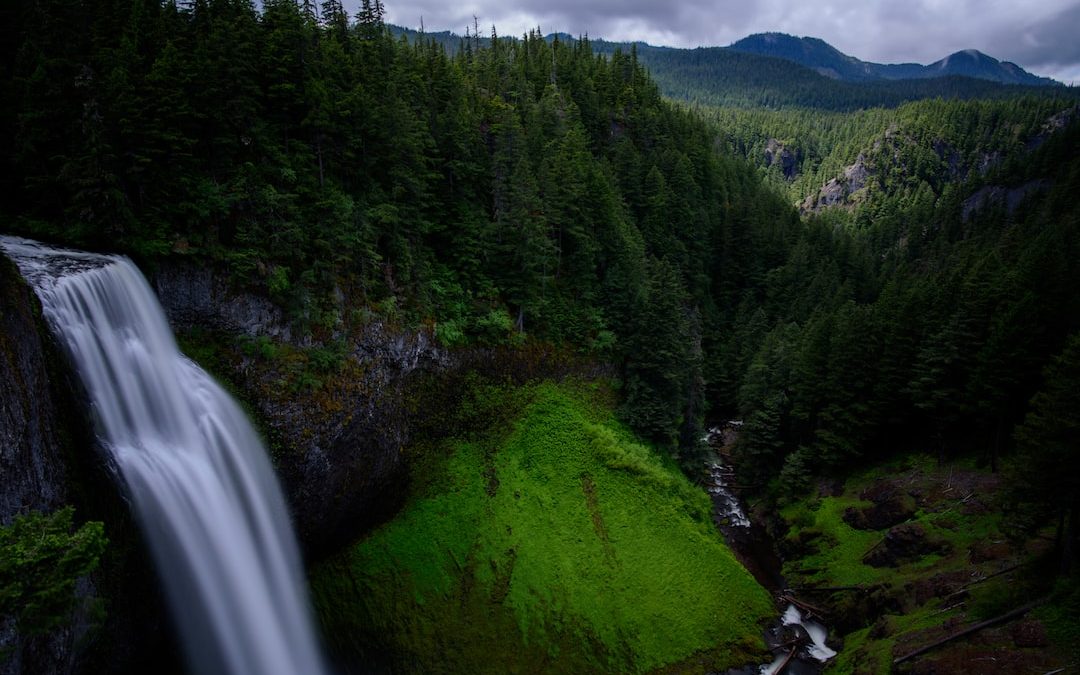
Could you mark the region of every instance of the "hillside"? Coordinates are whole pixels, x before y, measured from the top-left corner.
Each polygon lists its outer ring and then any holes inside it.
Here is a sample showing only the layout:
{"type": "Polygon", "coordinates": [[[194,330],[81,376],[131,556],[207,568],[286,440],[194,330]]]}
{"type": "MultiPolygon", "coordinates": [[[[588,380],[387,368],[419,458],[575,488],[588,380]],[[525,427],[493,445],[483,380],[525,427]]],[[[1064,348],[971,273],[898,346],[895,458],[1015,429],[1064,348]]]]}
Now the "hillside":
{"type": "Polygon", "coordinates": [[[568,384],[531,386],[512,390],[488,387],[462,392],[470,403],[461,410],[498,424],[480,423],[478,432],[424,450],[414,463],[415,492],[398,518],[316,569],[313,587],[331,639],[346,663],[386,659],[387,665],[441,672],[649,672],[665,667],[723,669],[763,660],[758,629],[774,612],[767,593],[732,556],[710,520],[710,501],[672,466],[638,443],[612,416],[602,390],[568,384]]]}

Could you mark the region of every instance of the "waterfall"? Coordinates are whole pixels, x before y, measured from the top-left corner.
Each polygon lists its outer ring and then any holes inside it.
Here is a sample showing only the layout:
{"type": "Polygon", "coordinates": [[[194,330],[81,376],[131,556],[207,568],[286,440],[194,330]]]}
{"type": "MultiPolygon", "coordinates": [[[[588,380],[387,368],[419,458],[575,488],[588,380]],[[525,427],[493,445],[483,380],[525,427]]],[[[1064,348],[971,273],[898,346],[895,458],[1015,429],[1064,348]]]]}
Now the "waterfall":
{"type": "Polygon", "coordinates": [[[0,243],[38,293],[47,319],[70,356],[89,396],[95,427],[149,543],[193,673],[314,675],[324,670],[313,625],[298,549],[280,489],[261,441],[236,403],[199,367],[180,353],[159,303],[138,269],[126,258],[50,248],[25,239],[0,236],[0,243]]]}

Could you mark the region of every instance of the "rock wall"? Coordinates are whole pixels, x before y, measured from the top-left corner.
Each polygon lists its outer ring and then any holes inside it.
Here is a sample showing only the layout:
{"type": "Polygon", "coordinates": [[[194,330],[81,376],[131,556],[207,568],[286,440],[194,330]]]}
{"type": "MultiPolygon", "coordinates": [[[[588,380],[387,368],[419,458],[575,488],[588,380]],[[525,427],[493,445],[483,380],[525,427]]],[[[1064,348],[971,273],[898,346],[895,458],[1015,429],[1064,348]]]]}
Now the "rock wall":
{"type": "MultiPolygon", "coordinates": [[[[235,353],[228,360],[227,372],[222,373],[256,411],[273,447],[272,456],[288,500],[302,544],[308,557],[319,557],[350,541],[372,525],[393,514],[400,506],[406,474],[402,449],[409,441],[409,426],[403,398],[407,379],[417,371],[438,370],[446,365],[446,358],[425,332],[402,333],[375,321],[337,338],[347,346],[342,369],[316,389],[283,387],[288,364],[235,353]]],[[[165,263],[153,272],[150,279],[176,332],[205,328],[229,336],[266,337],[296,348],[312,346],[308,338],[294,335],[280,310],[266,298],[229,286],[227,274],[189,264],[165,263]]]]}
{"type": "MultiPolygon", "coordinates": [[[[32,291],[23,283],[13,263],[0,254],[0,477],[0,524],[8,525],[15,516],[33,511],[50,512],[69,503],[69,473],[64,455],[65,416],[61,414],[56,394],[56,383],[46,364],[53,355],[44,333],[39,304],[32,291]]],[[[30,638],[20,635],[13,616],[0,615],[0,653],[8,652],[7,658],[0,658],[0,673],[41,672],[69,672],[73,670],[75,658],[74,645],[88,632],[85,617],[77,617],[71,624],[42,637],[30,638]]],[[[87,596],[93,593],[92,585],[87,579],[80,590],[87,596]]]]}
{"type": "Polygon", "coordinates": [[[60,417],[54,395],[55,385],[46,366],[47,348],[39,304],[32,291],[22,281],[14,264],[0,255],[0,475],[4,476],[0,490],[0,523],[9,524],[14,516],[31,510],[52,511],[68,502],[66,463],[61,450],[62,445],[60,417]]]}
{"type": "Polygon", "coordinates": [[[175,651],[154,573],[128,509],[98,451],[77,381],[48,330],[38,300],[7,256],[0,255],[0,496],[0,524],[8,524],[16,516],[33,510],[47,512],[73,504],[77,521],[103,520],[109,542],[98,571],[76,583],[80,605],[65,625],[43,636],[30,637],[20,634],[13,617],[0,615],[0,675],[28,673],[162,672],[162,660],[175,651]]]}

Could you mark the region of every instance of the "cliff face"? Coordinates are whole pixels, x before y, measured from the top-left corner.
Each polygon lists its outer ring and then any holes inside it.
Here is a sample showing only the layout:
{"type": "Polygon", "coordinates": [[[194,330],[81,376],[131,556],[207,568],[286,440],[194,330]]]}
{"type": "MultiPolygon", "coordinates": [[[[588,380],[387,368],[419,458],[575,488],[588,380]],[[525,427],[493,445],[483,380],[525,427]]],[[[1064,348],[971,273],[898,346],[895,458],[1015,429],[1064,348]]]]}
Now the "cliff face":
{"type": "Polygon", "coordinates": [[[12,261],[0,254],[0,485],[0,524],[9,524],[15,516],[33,511],[49,512],[73,504],[77,520],[103,520],[109,542],[97,572],[77,581],[78,606],[66,624],[42,636],[21,635],[13,617],[0,614],[0,675],[23,673],[147,672],[174,650],[157,587],[157,581],[127,507],[99,453],[76,379],[50,333],[35,294],[23,281],[12,261]]]}
{"type": "Polygon", "coordinates": [[[223,336],[226,353],[217,369],[255,409],[272,446],[272,456],[294,518],[297,533],[309,557],[318,557],[354,539],[358,534],[396,511],[404,494],[405,466],[402,450],[409,440],[409,426],[404,397],[407,382],[414,373],[441,370],[448,361],[425,332],[401,333],[373,321],[345,335],[338,335],[335,341],[343,351],[335,356],[336,366],[319,372],[317,384],[305,383],[296,371],[307,368],[310,340],[295,338],[281,311],[266,298],[229,287],[227,276],[195,265],[163,264],[152,274],[153,285],[175,331],[208,330],[223,336]],[[262,340],[272,358],[236,349],[236,337],[262,340]]]}
{"type": "Polygon", "coordinates": [[[0,256],[0,473],[4,478],[0,487],[0,522],[8,524],[15,515],[31,510],[50,511],[68,502],[67,471],[61,450],[63,429],[54,396],[55,384],[46,367],[47,353],[39,304],[32,291],[22,281],[15,266],[6,257],[0,256]]]}
{"type": "MultiPolygon", "coordinates": [[[[297,531],[309,557],[321,557],[347,543],[397,511],[405,494],[406,469],[403,451],[418,423],[438,426],[427,413],[432,401],[418,402],[414,396],[417,383],[424,387],[430,375],[453,370],[453,363],[426,332],[401,332],[375,320],[334,338],[344,350],[316,387],[289,383],[297,362],[320,347],[295,337],[281,311],[266,298],[229,287],[228,276],[197,266],[161,265],[151,280],[176,331],[208,330],[221,337],[227,355],[216,368],[253,408],[270,442],[271,453],[291,507],[297,531]],[[240,347],[262,339],[280,354],[270,359],[240,347]]],[[[155,573],[126,505],[97,449],[76,378],[50,335],[37,299],[8,258],[0,256],[0,489],[0,523],[31,509],[49,511],[73,503],[78,518],[105,521],[109,546],[99,572],[80,582],[80,596],[104,600],[105,621],[91,621],[92,601],[68,625],[48,636],[29,639],[20,636],[11,617],[0,617],[0,650],[9,654],[0,664],[0,675],[34,672],[157,672],[175,650],[155,573]]],[[[500,360],[476,355],[487,367],[500,360]]],[[[439,396],[454,396],[452,385],[439,396]]],[[[435,433],[425,426],[419,434],[435,433]]]]}
{"type": "MultiPolygon", "coordinates": [[[[0,254],[0,477],[0,524],[8,525],[15,516],[33,511],[51,512],[69,502],[68,470],[64,455],[66,424],[58,406],[56,382],[46,363],[55,356],[46,340],[40,307],[34,294],[22,281],[13,263],[0,254]]],[[[0,654],[10,651],[6,659],[0,659],[0,673],[39,672],[69,672],[74,666],[74,644],[87,633],[86,617],[77,617],[71,624],[40,638],[29,638],[20,634],[12,616],[0,615],[0,654]]],[[[80,591],[87,596],[94,591],[88,580],[80,591]]]]}

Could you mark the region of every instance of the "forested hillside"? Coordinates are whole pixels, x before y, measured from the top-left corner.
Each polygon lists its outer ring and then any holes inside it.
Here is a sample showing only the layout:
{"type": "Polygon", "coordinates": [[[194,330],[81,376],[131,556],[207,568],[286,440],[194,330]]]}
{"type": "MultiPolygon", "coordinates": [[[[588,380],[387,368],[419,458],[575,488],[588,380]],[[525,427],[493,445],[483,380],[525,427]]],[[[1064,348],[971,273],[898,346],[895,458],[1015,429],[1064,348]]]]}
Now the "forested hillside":
{"type": "Polygon", "coordinates": [[[185,8],[152,0],[129,3],[27,2],[15,7],[4,44],[18,45],[5,85],[4,211],[15,230],[82,246],[127,250],[147,260],[176,255],[229,265],[234,283],[257,288],[288,309],[299,327],[331,340],[368,309],[412,325],[427,323],[446,345],[548,340],[625,364],[625,412],[636,428],[662,444],[695,446],[703,410],[700,344],[747,275],[760,276],[780,262],[798,217],[738,159],[717,153],[708,129],[696,116],[666,102],[630,53],[595,57],[589,42],[548,42],[538,36],[465,45],[453,58],[433,43],[393,40],[374,5],[353,24],[337,2],[324,3],[319,18],[291,0],[266,2],[261,12],[242,0],[199,1],[185,8]]]}
{"type": "Polygon", "coordinates": [[[936,190],[927,183],[912,191],[900,187],[870,206],[856,208],[857,217],[828,210],[809,218],[786,263],[771,272],[755,302],[748,303],[735,326],[758,326],[760,341],[754,341],[737,395],[749,429],[742,450],[764,480],[783,466],[782,476],[797,482],[829,466],[840,467],[860,457],[879,455],[891,448],[918,445],[953,453],[974,449],[992,464],[1011,445],[1012,431],[1028,411],[1028,401],[1041,385],[1041,372],[1077,328],[1075,296],[1067,290],[1078,281],[1070,262],[1078,243],[1076,128],[1075,124],[1018,161],[936,190]]]}
{"type": "Polygon", "coordinates": [[[1000,100],[946,101],[934,99],[911,102],[895,108],[874,108],[846,113],[802,109],[778,110],[708,107],[701,109],[731,150],[759,167],[759,174],[806,211],[842,205],[865,225],[877,218],[875,207],[912,199],[920,192],[924,201],[950,189],[971,189],[977,180],[1007,163],[1024,162],[1035,148],[1076,116],[1075,101],[1061,96],[1028,96],[1000,100]],[[824,189],[834,179],[838,185],[824,189]]]}
{"type": "MultiPolygon", "coordinates": [[[[337,2],[324,2],[319,15],[290,0],[267,2],[260,12],[243,0],[200,1],[184,8],[149,0],[94,8],[88,3],[24,3],[10,10],[5,45],[16,45],[5,78],[4,210],[17,230],[84,246],[118,248],[148,259],[189,256],[229,265],[235,283],[263,290],[320,340],[333,340],[366,312],[431,327],[445,345],[547,340],[623,364],[624,417],[647,438],[692,456],[705,410],[741,409],[749,425],[745,450],[763,480],[784,467],[792,480],[838,465],[908,428],[908,436],[977,447],[996,458],[1041,382],[1037,374],[1073,330],[1070,265],[1052,263],[1075,245],[1075,125],[1059,115],[1068,100],[1014,96],[999,102],[926,101],[854,114],[710,110],[711,124],[663,100],[633,50],[596,56],[592,42],[540,38],[465,40],[453,56],[432,42],[391,38],[376,2],[352,22],[337,2]],[[858,209],[825,211],[802,222],[781,194],[817,208],[821,185],[857,160],[865,163],[861,193],[844,197],[858,209]],[[790,175],[771,167],[765,186],[740,156],[759,162],[763,144],[776,139],[793,153],[790,175]]],[[[701,62],[720,75],[739,69],[701,62]]]]}

